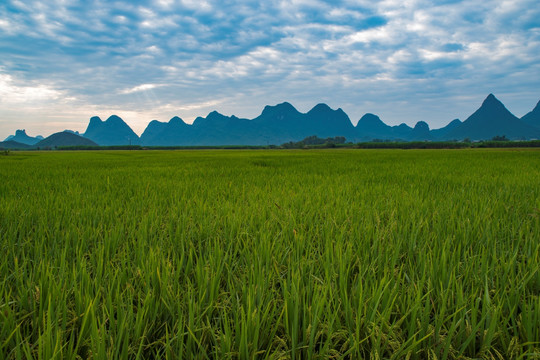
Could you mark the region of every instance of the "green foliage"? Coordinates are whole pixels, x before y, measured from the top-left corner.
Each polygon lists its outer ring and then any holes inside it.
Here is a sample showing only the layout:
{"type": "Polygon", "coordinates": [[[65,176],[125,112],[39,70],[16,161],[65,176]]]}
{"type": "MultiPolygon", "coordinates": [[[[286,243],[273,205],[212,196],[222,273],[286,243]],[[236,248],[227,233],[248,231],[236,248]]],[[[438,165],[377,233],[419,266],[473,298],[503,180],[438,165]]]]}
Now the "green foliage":
{"type": "Polygon", "coordinates": [[[345,144],[346,138],[342,136],[335,136],[337,137],[323,139],[314,135],[305,138],[298,142],[290,142],[282,144],[281,147],[287,149],[312,148],[333,148],[337,146],[335,145],[341,144],[345,144]]]}
{"type": "Polygon", "coordinates": [[[60,146],[56,148],[59,150],[140,150],[144,149],[141,146],[137,145],[124,145],[102,146],[95,146],[81,145],[78,145],[74,146],[60,146]]]}
{"type": "Polygon", "coordinates": [[[529,141],[486,141],[475,143],[473,147],[482,148],[521,148],[536,147],[536,148],[540,147],[540,140],[533,140],[529,141]]]}
{"type": "Polygon", "coordinates": [[[397,142],[391,141],[373,141],[371,142],[357,143],[354,148],[367,149],[456,149],[467,148],[471,146],[471,144],[463,142],[451,141],[440,141],[436,142],[424,141],[397,142]]]}
{"type": "Polygon", "coordinates": [[[137,151],[25,152],[0,159],[0,322],[0,359],[158,358],[169,359],[369,359],[459,359],[482,358],[533,359],[540,351],[540,183],[540,154],[538,150],[336,150],[300,151],[137,151]]]}

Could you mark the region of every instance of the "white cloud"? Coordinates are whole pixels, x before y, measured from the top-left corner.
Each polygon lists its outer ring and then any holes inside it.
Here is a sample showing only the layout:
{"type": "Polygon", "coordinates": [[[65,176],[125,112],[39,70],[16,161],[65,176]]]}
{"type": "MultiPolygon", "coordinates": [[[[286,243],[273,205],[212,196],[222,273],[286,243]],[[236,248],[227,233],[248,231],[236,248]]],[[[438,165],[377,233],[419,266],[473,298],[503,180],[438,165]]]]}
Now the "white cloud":
{"type": "Polygon", "coordinates": [[[202,12],[209,12],[213,11],[213,7],[208,1],[202,0],[181,0],[182,5],[188,9],[197,11],[202,12]]]}
{"type": "Polygon", "coordinates": [[[164,85],[156,84],[143,84],[127,89],[123,90],[119,93],[124,94],[131,94],[137,92],[145,91],[153,89],[164,85]]]}
{"type": "Polygon", "coordinates": [[[11,75],[3,73],[0,73],[0,103],[9,104],[19,104],[40,102],[57,100],[63,98],[63,93],[60,91],[45,85],[38,85],[34,86],[30,85],[22,85],[17,83],[11,75]]]}
{"type": "Polygon", "coordinates": [[[125,24],[129,22],[127,18],[128,17],[126,17],[122,15],[117,15],[113,17],[113,21],[119,24],[125,24]]]}

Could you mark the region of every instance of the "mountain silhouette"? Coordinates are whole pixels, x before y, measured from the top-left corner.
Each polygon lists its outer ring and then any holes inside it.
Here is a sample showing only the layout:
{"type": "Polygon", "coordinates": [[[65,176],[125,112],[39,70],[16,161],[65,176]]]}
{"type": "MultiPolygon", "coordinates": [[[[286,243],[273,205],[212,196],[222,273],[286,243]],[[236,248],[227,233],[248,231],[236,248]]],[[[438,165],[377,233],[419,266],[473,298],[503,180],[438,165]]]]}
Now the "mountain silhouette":
{"type": "Polygon", "coordinates": [[[259,142],[252,132],[252,123],[246,119],[241,119],[235,116],[226,116],[216,111],[212,111],[205,118],[201,117],[196,118],[192,125],[191,132],[191,137],[190,144],[197,145],[208,145],[206,144],[225,145],[231,144],[240,145],[248,145],[254,141],[259,142]]]}
{"type": "Polygon", "coordinates": [[[426,122],[420,121],[412,128],[403,123],[397,126],[390,126],[386,124],[377,116],[368,112],[359,120],[355,128],[357,141],[386,140],[430,140],[432,137],[430,133],[429,126],[426,122]]]}
{"type": "MultiPolygon", "coordinates": [[[[290,142],[296,142],[311,136],[322,138],[344,137],[353,142],[378,140],[409,141],[419,141],[462,140],[466,138],[473,140],[489,140],[496,136],[505,136],[509,139],[540,139],[540,101],[531,112],[520,119],[514,116],[493,94],[489,94],[480,107],[462,123],[458,118],[452,121],[442,128],[431,130],[426,122],[420,120],[413,128],[404,123],[394,126],[386,125],[376,114],[366,113],[354,126],[345,112],[341,109],[334,110],[324,103],[318,104],[306,113],[299,112],[293,105],[287,102],[265,106],[260,115],[251,120],[233,116],[227,116],[213,110],[205,117],[197,117],[191,125],[176,116],[166,122],[154,120],[150,122],[140,137],[118,116],[112,115],[105,122],[96,116],[91,118],[83,136],[102,146],[119,145],[174,146],[235,145],[278,145],[290,142]]],[[[24,130],[17,130],[16,134],[7,138],[20,143],[35,144],[37,138],[29,137],[24,130]]]]}
{"type": "Polygon", "coordinates": [[[407,141],[411,140],[411,134],[413,130],[414,129],[404,123],[401,124],[397,126],[392,126],[392,133],[393,135],[392,140],[400,140],[407,141]]]}
{"type": "Polygon", "coordinates": [[[62,146],[98,146],[98,144],[86,138],[76,134],[69,132],[63,131],[51,135],[34,145],[35,148],[54,148],[62,146]]]}
{"type": "Polygon", "coordinates": [[[412,131],[411,131],[409,139],[411,140],[420,141],[431,140],[432,136],[430,132],[429,126],[426,122],[422,121],[420,121],[416,123],[416,124],[412,131]]]}
{"type": "Polygon", "coordinates": [[[260,115],[253,120],[243,119],[233,116],[226,116],[216,111],[212,111],[205,117],[199,117],[195,119],[192,125],[187,124],[179,118],[173,118],[167,124],[153,120],[147,127],[141,136],[141,143],[148,146],[195,145],[255,145],[278,144],[304,138],[311,135],[325,137],[345,136],[342,134],[350,134],[354,129],[349,118],[341,109],[333,110],[325,104],[318,104],[306,114],[300,113],[289,103],[285,102],[274,106],[266,106],[260,115]]]}
{"type": "Polygon", "coordinates": [[[150,146],[172,146],[184,144],[189,139],[190,125],[186,124],[180,117],[174,116],[168,123],[155,120],[151,121],[146,128],[140,138],[142,144],[150,146]]]}
{"type": "Polygon", "coordinates": [[[15,149],[20,150],[31,149],[32,147],[32,145],[25,144],[21,143],[11,140],[6,140],[2,142],[0,142],[0,149],[15,149]]]}
{"type": "Polygon", "coordinates": [[[525,115],[521,118],[521,121],[536,128],[540,128],[540,101],[539,101],[533,110],[525,115]]]}
{"type": "Polygon", "coordinates": [[[44,138],[41,136],[31,137],[27,135],[25,129],[21,129],[23,130],[16,130],[15,135],[11,135],[6,138],[5,141],[12,141],[23,144],[29,145],[33,145],[42,140],[44,138]]]}
{"type": "Polygon", "coordinates": [[[111,115],[104,123],[99,117],[95,116],[91,118],[88,126],[83,136],[102,146],[119,145],[136,145],[140,144],[140,139],[130,127],[119,117],[115,115],[111,115]]]}
{"type": "Polygon", "coordinates": [[[288,102],[285,102],[274,106],[266,106],[258,117],[252,120],[252,126],[256,129],[251,129],[251,133],[255,133],[261,144],[279,144],[291,141],[297,141],[313,135],[323,138],[339,136],[344,136],[350,139],[354,134],[354,127],[346,113],[341,109],[334,110],[325,104],[319,104],[314,107],[307,113],[301,113],[288,102]]]}
{"type": "Polygon", "coordinates": [[[336,110],[331,109],[327,104],[318,104],[306,114],[306,121],[307,131],[316,134],[320,137],[325,138],[340,136],[346,136],[343,134],[350,134],[354,132],[354,128],[347,114],[340,108],[336,110]]]}
{"type": "Polygon", "coordinates": [[[462,124],[462,122],[458,119],[454,119],[448,124],[444,127],[437,129],[435,129],[431,130],[431,134],[433,138],[433,139],[437,140],[444,139],[448,139],[448,133],[462,124]]]}
{"type": "Polygon", "coordinates": [[[291,141],[297,141],[311,135],[309,134],[303,136],[305,133],[303,125],[305,114],[300,113],[294,106],[287,102],[285,102],[272,106],[266,105],[260,115],[253,120],[258,128],[260,129],[259,137],[263,137],[267,144],[279,144],[291,141]]]}
{"type": "Polygon", "coordinates": [[[470,116],[464,122],[447,133],[446,139],[456,139],[461,140],[467,138],[474,140],[483,140],[490,139],[496,136],[505,136],[509,139],[514,140],[523,139],[540,136],[540,131],[532,126],[523,122],[511,113],[493,94],[489,94],[482,104],[481,107],[470,116]]]}
{"type": "Polygon", "coordinates": [[[375,139],[389,139],[393,138],[393,131],[392,127],[386,124],[376,115],[369,113],[367,113],[359,120],[355,128],[355,133],[356,138],[360,141],[369,141],[375,139]]]}

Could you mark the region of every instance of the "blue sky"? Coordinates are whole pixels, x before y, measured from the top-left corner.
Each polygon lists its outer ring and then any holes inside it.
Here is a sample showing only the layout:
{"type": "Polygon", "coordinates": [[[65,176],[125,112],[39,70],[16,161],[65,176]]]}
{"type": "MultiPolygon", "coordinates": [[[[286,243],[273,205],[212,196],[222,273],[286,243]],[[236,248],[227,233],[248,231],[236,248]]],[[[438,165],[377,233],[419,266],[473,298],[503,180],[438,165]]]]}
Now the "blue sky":
{"type": "Polygon", "coordinates": [[[113,114],[119,115],[140,135],[150,120],[167,121],[177,114],[188,122],[213,110],[252,119],[266,106],[288,101],[304,113],[321,101],[344,110],[355,124],[365,112],[375,113],[388,124],[427,122],[433,128],[444,126],[454,118],[466,119],[489,93],[494,93],[518,118],[531,110],[540,98],[540,9],[537,0],[477,0],[463,1],[387,0],[383,1],[275,0],[169,0],[151,1],[3,0],[0,4],[0,139],[24,127],[30,135],[46,135],[66,129],[84,131],[91,116],[97,115],[104,119],[113,114]]]}

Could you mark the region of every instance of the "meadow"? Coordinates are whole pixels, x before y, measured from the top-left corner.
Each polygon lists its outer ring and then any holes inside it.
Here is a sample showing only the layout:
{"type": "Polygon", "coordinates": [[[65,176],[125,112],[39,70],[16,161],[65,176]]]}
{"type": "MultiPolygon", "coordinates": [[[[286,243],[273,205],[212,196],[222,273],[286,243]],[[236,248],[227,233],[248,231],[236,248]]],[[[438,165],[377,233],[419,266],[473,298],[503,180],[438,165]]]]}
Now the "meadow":
{"type": "Polygon", "coordinates": [[[540,149],[386,150],[330,149],[326,150],[261,150],[12,152],[0,159],[0,359],[149,359],[532,359],[540,357],[540,149]]]}

